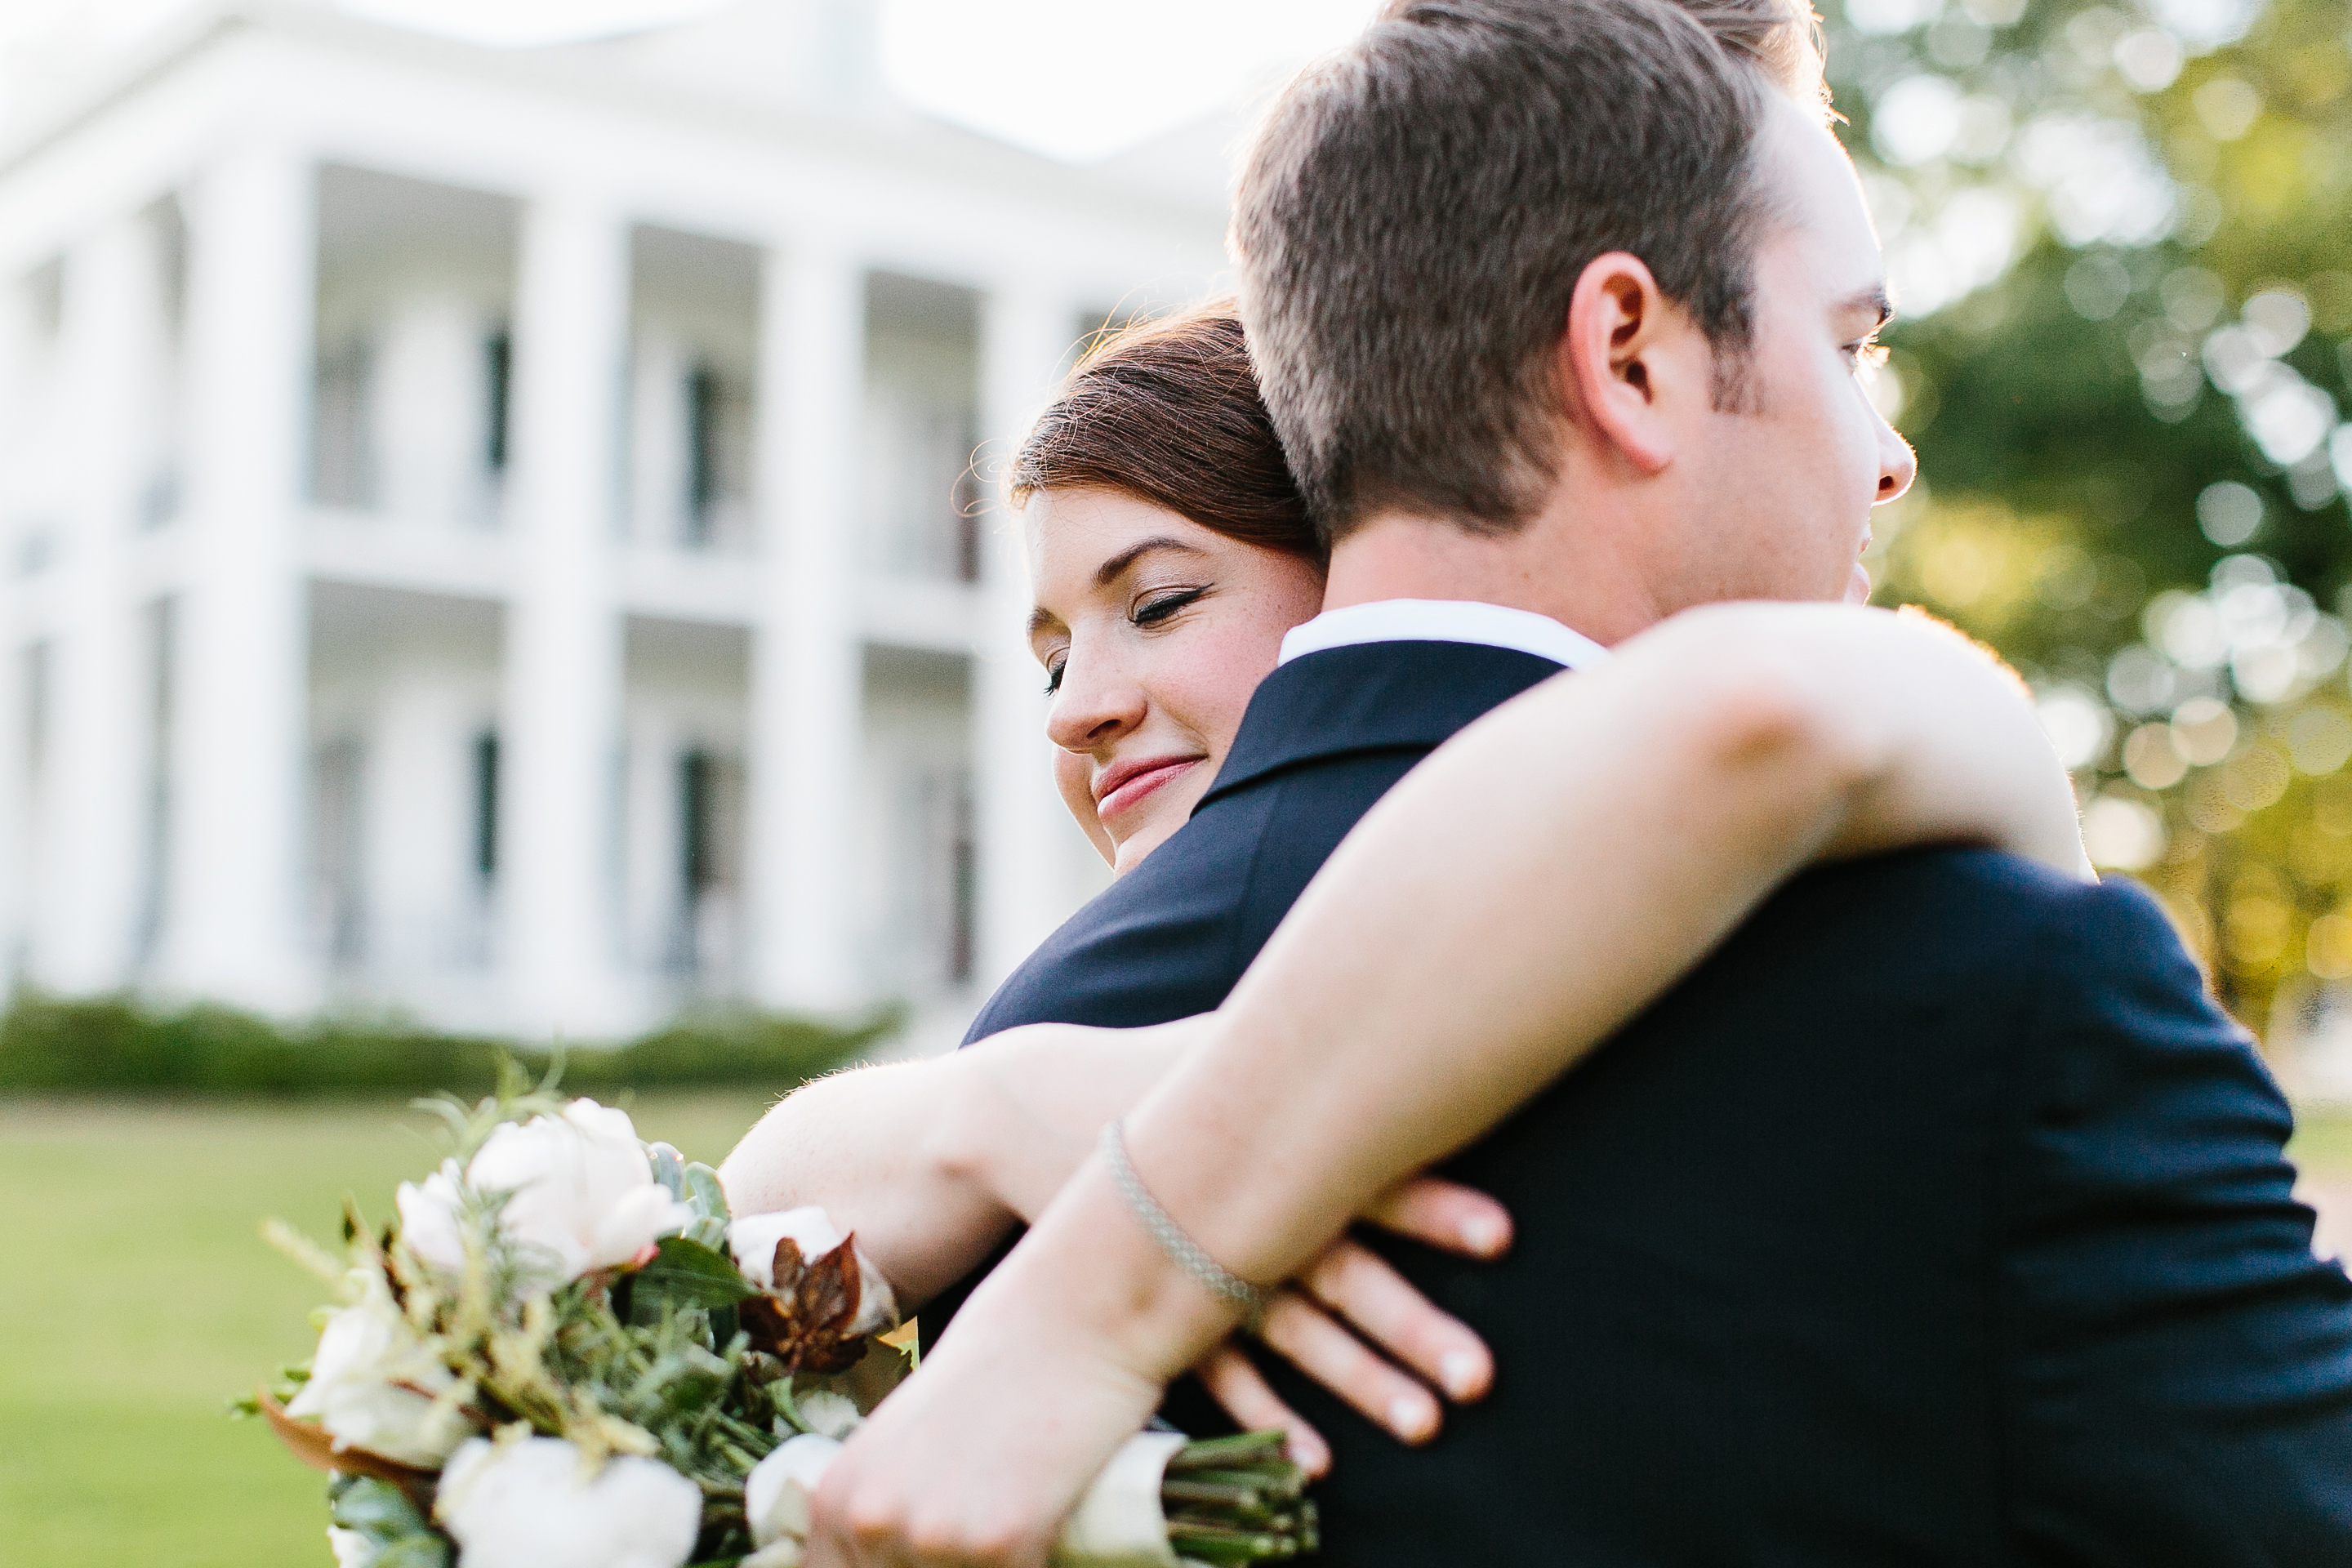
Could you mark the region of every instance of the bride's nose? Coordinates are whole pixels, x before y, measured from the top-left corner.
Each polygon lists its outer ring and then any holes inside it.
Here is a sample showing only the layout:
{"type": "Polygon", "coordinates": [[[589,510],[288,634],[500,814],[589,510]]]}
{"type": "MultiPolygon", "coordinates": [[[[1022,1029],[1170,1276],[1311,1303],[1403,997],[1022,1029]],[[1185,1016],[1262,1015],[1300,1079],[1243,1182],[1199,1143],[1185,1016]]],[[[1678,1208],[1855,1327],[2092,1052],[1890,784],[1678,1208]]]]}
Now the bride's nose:
{"type": "Polygon", "coordinates": [[[1115,740],[1140,725],[1150,706],[1143,687],[1112,659],[1081,657],[1075,648],[1064,666],[1061,682],[1049,705],[1046,727],[1050,741],[1070,752],[1088,752],[1115,740]]]}

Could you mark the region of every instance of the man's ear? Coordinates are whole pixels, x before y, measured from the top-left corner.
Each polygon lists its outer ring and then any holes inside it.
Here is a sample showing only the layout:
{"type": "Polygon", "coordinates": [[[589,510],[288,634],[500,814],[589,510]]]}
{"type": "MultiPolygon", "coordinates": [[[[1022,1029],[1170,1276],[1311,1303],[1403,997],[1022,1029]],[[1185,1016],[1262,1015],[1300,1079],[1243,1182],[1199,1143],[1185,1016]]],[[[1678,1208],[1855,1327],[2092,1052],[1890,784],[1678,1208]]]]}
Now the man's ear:
{"type": "Polygon", "coordinates": [[[1687,322],[1662,293],[1646,264],[1631,253],[1607,252],[1589,264],[1580,277],[1570,300],[1567,326],[1558,348],[1559,378],[1571,419],[1588,426],[1592,437],[1647,475],[1662,471],[1674,458],[1675,438],[1664,403],[1675,392],[1675,356],[1664,351],[1687,322]]]}

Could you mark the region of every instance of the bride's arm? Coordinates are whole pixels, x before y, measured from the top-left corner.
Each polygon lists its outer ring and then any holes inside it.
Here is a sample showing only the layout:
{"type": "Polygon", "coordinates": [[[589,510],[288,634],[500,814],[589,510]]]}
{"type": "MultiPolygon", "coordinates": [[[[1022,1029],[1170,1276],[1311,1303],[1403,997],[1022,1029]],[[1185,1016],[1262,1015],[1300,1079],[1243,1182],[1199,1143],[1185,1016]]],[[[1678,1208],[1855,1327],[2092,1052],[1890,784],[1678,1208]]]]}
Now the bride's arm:
{"type": "Polygon", "coordinates": [[[851,1230],[906,1307],[919,1306],[978,1267],[1016,1221],[1033,1218],[1085,1158],[1101,1124],[1134,1106],[1171,1067],[1188,1040],[1200,1038],[1206,1020],[1193,1019],[1151,1028],[1114,1031],[1039,1025],[1010,1031],[938,1058],[849,1069],[811,1081],[775,1105],[728,1157],[719,1172],[732,1209],[752,1215],[814,1204],[851,1230]]]}
{"type": "MultiPolygon", "coordinates": [[[[1830,607],[1739,605],[1693,612],[1627,642],[1608,668],[1548,683],[1473,725],[1400,783],[1337,850],[1201,1039],[1126,1119],[1129,1154],[1160,1201],[1224,1266],[1250,1279],[1281,1279],[1342,1229],[1373,1193],[1475,1141],[1667,987],[1790,872],[1811,859],[1940,840],[1981,840],[2086,877],[2071,791],[2014,679],[1958,635],[1922,618],[1830,607]]],[[[907,1548],[904,1561],[1034,1560],[1083,1482],[1150,1412],[1163,1383],[1233,1328],[1233,1309],[1176,1268],[1136,1222],[1100,1161],[1089,1161],[971,1304],[919,1373],[859,1435],[819,1498],[825,1565],[854,1538],[907,1548]],[[1002,1411],[1050,1405],[1055,1422],[1004,1424],[1002,1411]]]]}

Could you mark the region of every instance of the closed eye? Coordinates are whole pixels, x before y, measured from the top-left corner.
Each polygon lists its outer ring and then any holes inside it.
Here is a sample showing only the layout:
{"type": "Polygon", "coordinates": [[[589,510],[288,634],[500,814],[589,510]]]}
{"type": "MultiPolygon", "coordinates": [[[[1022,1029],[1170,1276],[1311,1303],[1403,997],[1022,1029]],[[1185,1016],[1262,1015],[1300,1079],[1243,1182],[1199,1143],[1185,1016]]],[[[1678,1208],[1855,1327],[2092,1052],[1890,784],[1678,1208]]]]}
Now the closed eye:
{"type": "Polygon", "coordinates": [[[1140,604],[1133,608],[1129,616],[1130,622],[1139,627],[1153,626],[1168,619],[1181,610],[1197,602],[1211,592],[1212,584],[1203,585],[1170,594],[1140,604]]]}

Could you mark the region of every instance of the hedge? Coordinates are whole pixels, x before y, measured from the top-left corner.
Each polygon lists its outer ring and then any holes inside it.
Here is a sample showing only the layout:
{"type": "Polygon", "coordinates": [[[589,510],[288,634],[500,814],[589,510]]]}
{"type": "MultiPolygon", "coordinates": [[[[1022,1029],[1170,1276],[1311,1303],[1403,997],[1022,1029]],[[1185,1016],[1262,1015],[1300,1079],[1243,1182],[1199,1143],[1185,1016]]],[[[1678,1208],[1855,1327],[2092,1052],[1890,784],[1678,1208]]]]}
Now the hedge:
{"type": "MultiPolygon", "coordinates": [[[[482,1093],[493,1085],[500,1055],[511,1055],[534,1073],[549,1065],[550,1047],[328,1017],[289,1026],[215,1004],[160,1012],[126,997],[68,1000],[20,993],[0,1015],[0,1092],[135,1092],[272,1094],[482,1093]]],[[[684,1087],[762,1087],[780,1093],[852,1058],[898,1026],[899,1015],[887,1010],[849,1026],[745,1010],[695,1015],[618,1047],[580,1047],[565,1052],[562,1085],[583,1092],[684,1087]]]]}

